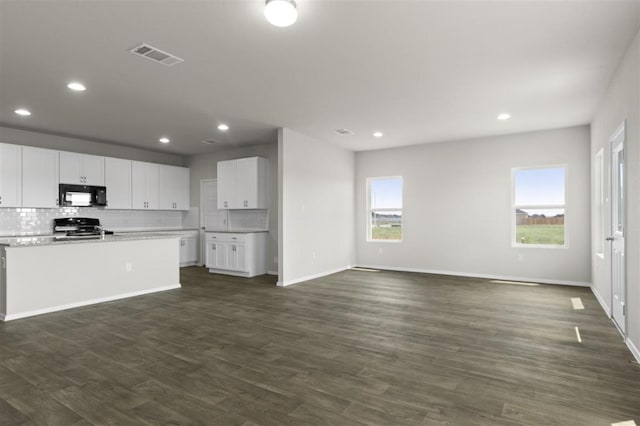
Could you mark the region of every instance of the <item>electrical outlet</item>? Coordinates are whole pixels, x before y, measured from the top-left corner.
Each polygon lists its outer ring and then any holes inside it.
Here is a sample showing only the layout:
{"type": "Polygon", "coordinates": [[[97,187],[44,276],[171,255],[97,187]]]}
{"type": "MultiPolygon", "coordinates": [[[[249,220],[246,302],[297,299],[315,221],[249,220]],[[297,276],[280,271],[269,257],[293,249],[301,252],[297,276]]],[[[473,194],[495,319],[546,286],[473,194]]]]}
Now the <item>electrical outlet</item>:
{"type": "Polygon", "coordinates": [[[317,257],[317,255],[315,251],[313,252],[312,253],[312,260],[313,260],[315,261],[317,257]]]}
{"type": "Polygon", "coordinates": [[[125,265],[125,271],[128,272],[132,272],[132,263],[130,262],[126,262],[125,265]]]}
{"type": "Polygon", "coordinates": [[[381,254],[383,253],[383,249],[381,247],[378,249],[378,253],[381,254]]]}
{"type": "Polygon", "coordinates": [[[517,263],[523,263],[524,259],[524,258],[523,254],[518,254],[517,257],[517,263]]]}

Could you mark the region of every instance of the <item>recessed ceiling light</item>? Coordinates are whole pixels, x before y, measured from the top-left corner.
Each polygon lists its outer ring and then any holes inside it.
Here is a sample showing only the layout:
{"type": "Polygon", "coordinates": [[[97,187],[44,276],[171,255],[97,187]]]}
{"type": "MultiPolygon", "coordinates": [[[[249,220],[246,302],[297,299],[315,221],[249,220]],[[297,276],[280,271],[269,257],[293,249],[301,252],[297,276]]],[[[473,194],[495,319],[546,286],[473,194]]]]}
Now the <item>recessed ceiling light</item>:
{"type": "Polygon", "coordinates": [[[507,120],[511,118],[511,115],[507,113],[502,113],[497,116],[498,121],[499,120],[507,120]]]}
{"type": "Polygon", "coordinates": [[[31,114],[31,112],[30,111],[26,109],[20,108],[21,109],[16,109],[14,112],[19,115],[22,116],[30,116],[31,114]]]}
{"type": "Polygon", "coordinates": [[[161,137],[159,140],[159,142],[166,144],[170,142],[170,139],[166,137],[161,137]]]}
{"type": "Polygon", "coordinates": [[[297,13],[296,4],[294,0],[266,0],[266,3],[264,11],[265,16],[268,22],[277,27],[286,27],[291,25],[296,22],[298,14],[297,13]]]}
{"type": "Polygon", "coordinates": [[[217,126],[218,130],[222,131],[226,131],[229,130],[229,126],[226,124],[221,124],[217,126]]]}
{"type": "Polygon", "coordinates": [[[383,133],[378,131],[377,131],[373,133],[373,136],[377,138],[381,138],[383,135],[383,133]]]}
{"type": "Polygon", "coordinates": [[[74,91],[79,91],[79,92],[87,90],[86,89],[86,88],[82,83],[76,82],[71,82],[66,86],[70,89],[74,91]]]}

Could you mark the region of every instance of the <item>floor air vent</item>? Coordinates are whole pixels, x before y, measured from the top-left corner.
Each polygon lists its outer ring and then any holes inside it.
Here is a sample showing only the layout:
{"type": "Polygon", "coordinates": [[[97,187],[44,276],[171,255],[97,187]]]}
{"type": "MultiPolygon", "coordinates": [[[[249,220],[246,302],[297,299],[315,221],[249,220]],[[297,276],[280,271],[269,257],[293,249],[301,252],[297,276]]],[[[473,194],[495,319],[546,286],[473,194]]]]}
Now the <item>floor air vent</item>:
{"type": "Polygon", "coordinates": [[[131,49],[128,51],[130,52],[166,66],[172,66],[184,62],[184,60],[176,56],[156,48],[147,44],[142,44],[131,49]]]}

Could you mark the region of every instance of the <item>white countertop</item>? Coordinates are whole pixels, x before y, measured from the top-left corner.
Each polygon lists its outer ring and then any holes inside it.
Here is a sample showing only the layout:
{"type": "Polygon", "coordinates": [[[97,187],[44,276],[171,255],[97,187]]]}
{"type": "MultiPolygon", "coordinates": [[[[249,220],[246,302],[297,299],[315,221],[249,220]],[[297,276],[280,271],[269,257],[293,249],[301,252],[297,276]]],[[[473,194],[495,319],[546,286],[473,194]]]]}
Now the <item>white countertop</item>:
{"type": "Polygon", "coordinates": [[[26,247],[71,244],[96,243],[129,241],[140,240],[178,238],[179,234],[155,232],[145,232],[141,233],[118,233],[111,235],[105,235],[104,237],[80,239],[57,239],[53,236],[42,236],[14,237],[4,238],[0,239],[0,245],[11,247],[26,247]]]}
{"type": "Polygon", "coordinates": [[[269,232],[268,230],[260,229],[244,229],[242,230],[206,230],[206,233],[228,233],[241,234],[258,233],[269,232]]]}

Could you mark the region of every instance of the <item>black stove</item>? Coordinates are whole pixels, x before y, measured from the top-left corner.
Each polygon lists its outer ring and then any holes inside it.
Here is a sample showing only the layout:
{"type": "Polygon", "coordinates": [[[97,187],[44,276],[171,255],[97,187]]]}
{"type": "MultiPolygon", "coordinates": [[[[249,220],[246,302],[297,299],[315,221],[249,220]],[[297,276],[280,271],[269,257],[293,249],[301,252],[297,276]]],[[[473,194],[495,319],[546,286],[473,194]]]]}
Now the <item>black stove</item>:
{"type": "Polygon", "coordinates": [[[103,235],[113,234],[113,232],[103,230],[101,225],[99,219],[95,218],[77,217],[71,217],[69,218],[58,218],[54,219],[54,237],[57,239],[95,239],[99,238],[103,235]]]}

